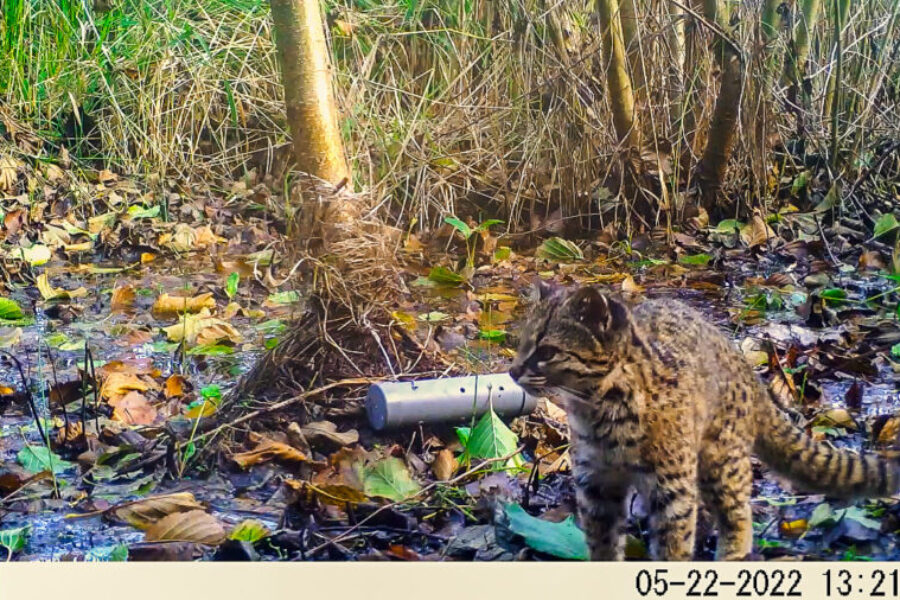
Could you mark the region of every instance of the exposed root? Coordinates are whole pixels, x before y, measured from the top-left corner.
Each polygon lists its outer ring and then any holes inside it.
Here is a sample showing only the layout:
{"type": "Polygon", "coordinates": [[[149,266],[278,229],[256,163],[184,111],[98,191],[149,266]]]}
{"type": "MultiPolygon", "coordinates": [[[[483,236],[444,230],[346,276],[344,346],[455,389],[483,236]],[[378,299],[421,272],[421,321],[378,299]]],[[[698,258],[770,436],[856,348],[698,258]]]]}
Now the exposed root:
{"type": "MultiPolygon", "coordinates": [[[[219,422],[234,422],[248,411],[248,399],[269,401],[287,396],[293,396],[343,380],[353,381],[360,378],[398,377],[402,375],[445,372],[449,367],[438,354],[428,351],[396,324],[391,316],[391,299],[407,290],[395,255],[401,232],[386,225],[374,215],[364,213],[362,199],[341,191],[326,203],[321,201],[315,206],[304,205],[308,220],[310,212],[318,214],[318,223],[334,223],[322,229],[314,257],[306,238],[307,249],[302,253],[304,278],[308,281],[309,295],[306,310],[282,338],[237,384],[220,412],[219,422]]],[[[337,397],[343,414],[358,413],[364,390],[361,386],[344,385],[331,389],[329,395],[316,396],[315,401],[290,404],[300,412],[291,416],[300,422],[320,417],[336,403],[329,399],[337,397]]],[[[270,414],[267,409],[258,414],[270,414]]]]}

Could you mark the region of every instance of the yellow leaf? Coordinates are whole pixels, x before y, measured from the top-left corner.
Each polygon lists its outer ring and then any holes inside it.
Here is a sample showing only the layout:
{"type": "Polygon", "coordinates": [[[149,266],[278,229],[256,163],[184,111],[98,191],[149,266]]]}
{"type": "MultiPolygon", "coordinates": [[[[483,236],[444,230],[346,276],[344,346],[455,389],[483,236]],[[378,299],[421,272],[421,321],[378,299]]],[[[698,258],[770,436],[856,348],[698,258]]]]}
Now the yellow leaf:
{"type": "Polygon", "coordinates": [[[208,417],[213,415],[217,410],[216,404],[210,401],[206,401],[191,408],[184,413],[184,416],[189,419],[195,419],[208,417]]]}
{"type": "Polygon", "coordinates": [[[72,299],[87,296],[87,291],[83,286],[75,290],[66,290],[62,288],[55,288],[50,285],[48,277],[46,273],[42,273],[36,280],[36,285],[45,301],[55,300],[72,299]]]}
{"type": "Polygon", "coordinates": [[[197,248],[205,248],[227,240],[215,235],[212,231],[209,225],[205,225],[196,228],[194,231],[194,246],[197,248]]]}
{"type": "Polygon", "coordinates": [[[112,225],[116,219],[116,213],[112,212],[108,212],[88,219],[88,229],[90,233],[95,234],[99,233],[107,227],[112,225]]]}
{"type": "Polygon", "coordinates": [[[392,311],[391,316],[397,321],[405,328],[409,330],[415,330],[417,321],[415,316],[405,312],[399,311],[392,311]]]}
{"type": "Polygon", "coordinates": [[[170,341],[177,342],[184,340],[187,345],[204,344],[213,344],[225,340],[238,344],[242,339],[238,331],[225,321],[210,316],[208,309],[204,308],[197,314],[187,314],[182,316],[179,323],[163,328],[170,341]]]}
{"type": "Polygon", "coordinates": [[[11,194],[14,190],[14,186],[18,177],[17,173],[20,163],[9,156],[0,156],[0,191],[11,194]]]}
{"type": "Polygon", "coordinates": [[[642,292],[644,288],[636,283],[634,279],[630,274],[624,279],[623,279],[621,284],[621,288],[624,293],[638,293],[642,292]]]}
{"type": "Polygon", "coordinates": [[[808,523],[806,519],[798,519],[790,522],[784,521],[781,522],[780,527],[782,534],[789,536],[796,537],[801,535],[807,531],[808,527],[808,523]]]}
{"type": "Polygon", "coordinates": [[[63,247],[66,252],[71,254],[91,251],[93,247],[93,242],[89,240],[84,242],[72,244],[68,244],[63,247]]]}
{"type": "Polygon", "coordinates": [[[212,293],[205,293],[192,297],[187,297],[171,296],[168,294],[163,294],[158,297],[150,311],[157,317],[170,316],[175,316],[186,312],[191,313],[196,313],[201,311],[205,308],[210,309],[214,309],[216,305],[212,293]]]}
{"type": "Polygon", "coordinates": [[[153,389],[155,384],[151,385],[152,382],[147,382],[136,374],[128,372],[113,372],[108,375],[103,382],[100,392],[101,396],[106,399],[110,405],[115,406],[118,401],[132,391],[144,392],[153,389]]]}

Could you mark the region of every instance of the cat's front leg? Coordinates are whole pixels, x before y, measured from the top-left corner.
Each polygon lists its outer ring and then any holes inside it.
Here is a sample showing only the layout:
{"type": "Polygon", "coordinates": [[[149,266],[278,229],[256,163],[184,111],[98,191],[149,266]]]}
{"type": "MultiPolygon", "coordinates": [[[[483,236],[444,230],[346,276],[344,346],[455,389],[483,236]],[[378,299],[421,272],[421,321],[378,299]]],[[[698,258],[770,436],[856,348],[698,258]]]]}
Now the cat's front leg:
{"type": "Polygon", "coordinates": [[[576,496],[580,522],[585,534],[592,561],[619,561],[624,559],[624,531],[626,519],[626,501],[628,489],[624,481],[617,481],[615,476],[605,476],[596,472],[586,476],[576,477],[576,496]]]}

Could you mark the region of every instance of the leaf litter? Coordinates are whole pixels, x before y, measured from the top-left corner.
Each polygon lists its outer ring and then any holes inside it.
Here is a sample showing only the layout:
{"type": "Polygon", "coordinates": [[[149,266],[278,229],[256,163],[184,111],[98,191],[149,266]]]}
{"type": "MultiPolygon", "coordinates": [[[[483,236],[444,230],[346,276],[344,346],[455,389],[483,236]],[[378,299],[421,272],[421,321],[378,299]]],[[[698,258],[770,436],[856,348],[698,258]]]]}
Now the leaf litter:
{"type": "MultiPolygon", "coordinates": [[[[15,559],[62,558],[81,560],[210,559],[233,554],[255,559],[510,560],[516,557],[584,559],[584,539],[576,525],[565,413],[550,402],[511,422],[489,412],[464,424],[416,428],[380,437],[353,409],[332,408],[299,422],[294,414],[261,420],[223,449],[207,442],[229,385],[281,336],[305,295],[295,282],[275,286],[292,267],[271,250],[286,242],[272,222],[235,205],[232,219],[181,222],[178,215],[206,215],[202,194],[173,197],[166,221],[141,183],[107,173],[93,213],[52,221],[40,232],[15,211],[6,211],[6,234],[17,246],[3,246],[7,277],[0,301],[0,314],[18,358],[30,367],[26,391],[13,363],[3,363],[0,432],[0,543],[15,559]],[[29,392],[42,408],[36,424],[28,407],[29,392]],[[112,192],[129,208],[112,210],[112,192]]],[[[802,212],[769,221],[759,215],[677,233],[673,248],[641,235],[624,243],[551,237],[529,249],[519,248],[483,224],[448,218],[458,246],[435,250],[427,232],[406,241],[404,265],[410,286],[391,312],[398,327],[424,348],[433,348],[465,372],[503,371],[515,351],[517,322],[529,307],[530,284],[537,276],[563,284],[595,283],[629,295],[678,297],[697,306],[728,331],[764,377],[781,379],[791,395],[791,408],[812,435],[835,444],[884,451],[894,449],[900,431],[898,285],[888,241],[897,231],[896,218],[880,217],[869,235],[833,248],[834,231],[823,241],[802,212]]],[[[765,557],[897,558],[900,507],[889,501],[837,505],[820,496],[795,495],[767,472],[758,471],[754,490],[755,552],[765,557]]],[[[646,512],[636,502],[629,521],[628,557],[645,557],[646,512]]],[[[702,555],[711,558],[715,532],[700,541],[702,555]]]]}

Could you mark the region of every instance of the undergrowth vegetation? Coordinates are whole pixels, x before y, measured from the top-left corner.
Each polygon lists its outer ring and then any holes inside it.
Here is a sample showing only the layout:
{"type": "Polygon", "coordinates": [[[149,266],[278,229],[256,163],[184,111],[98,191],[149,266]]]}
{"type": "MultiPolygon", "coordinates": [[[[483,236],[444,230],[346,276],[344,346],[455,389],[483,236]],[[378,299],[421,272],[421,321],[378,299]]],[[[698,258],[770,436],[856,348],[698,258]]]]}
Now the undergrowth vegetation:
{"type": "MultiPolygon", "coordinates": [[[[557,231],[599,214],[603,225],[629,207],[632,198],[622,193],[621,151],[614,130],[594,1],[498,0],[475,1],[425,0],[329,0],[324,3],[335,65],[343,132],[357,188],[392,206],[397,221],[437,224],[444,215],[502,218],[513,226],[557,231]]],[[[76,155],[128,173],[173,174],[183,179],[246,176],[251,185],[269,177],[276,188],[289,154],[268,6],[263,0],[121,0],[90,3],[71,0],[6,0],[0,23],[0,70],[0,100],[7,134],[21,122],[35,128],[39,137],[76,155]]],[[[741,97],[739,131],[725,192],[744,209],[769,208],[789,196],[795,178],[810,167],[825,167],[825,180],[854,180],[862,170],[885,166],[878,161],[900,127],[899,5],[891,0],[862,2],[742,3],[734,5],[728,40],[740,49],[745,76],[741,97]]],[[[689,193],[693,170],[707,136],[718,90],[717,25],[674,3],[637,3],[632,8],[641,18],[625,22],[630,73],[643,134],[644,191],[652,201],[650,216],[662,222],[697,203],[689,193]]]]}

